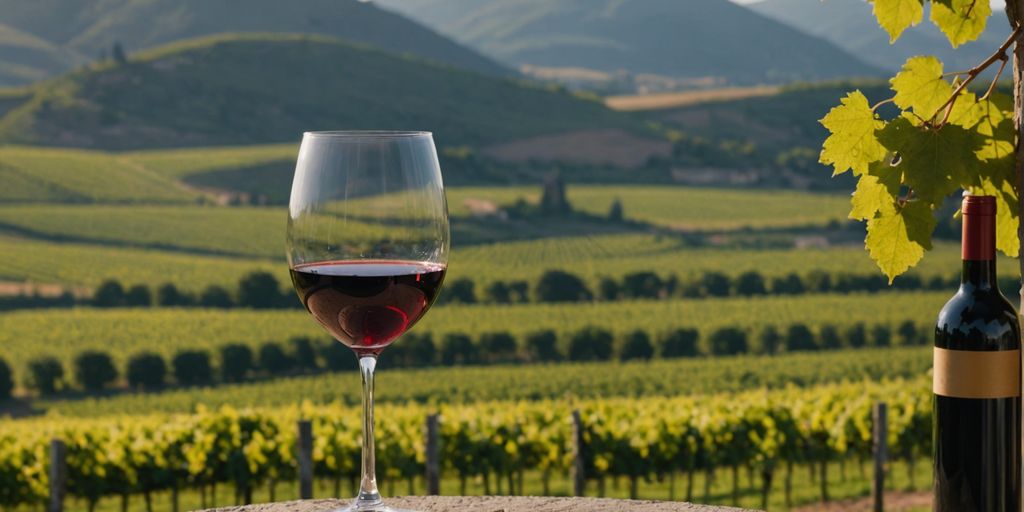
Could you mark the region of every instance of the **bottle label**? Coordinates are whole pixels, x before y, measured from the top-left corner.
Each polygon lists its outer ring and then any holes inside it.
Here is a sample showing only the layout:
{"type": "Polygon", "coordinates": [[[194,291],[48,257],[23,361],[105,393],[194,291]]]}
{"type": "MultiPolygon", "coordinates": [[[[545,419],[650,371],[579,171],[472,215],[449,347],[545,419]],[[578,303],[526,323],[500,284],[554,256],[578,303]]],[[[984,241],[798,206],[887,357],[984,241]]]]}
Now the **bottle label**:
{"type": "Polygon", "coordinates": [[[1021,350],[991,351],[976,351],[952,350],[935,347],[933,354],[933,392],[937,395],[958,398],[987,399],[1021,397],[1021,350]]]}

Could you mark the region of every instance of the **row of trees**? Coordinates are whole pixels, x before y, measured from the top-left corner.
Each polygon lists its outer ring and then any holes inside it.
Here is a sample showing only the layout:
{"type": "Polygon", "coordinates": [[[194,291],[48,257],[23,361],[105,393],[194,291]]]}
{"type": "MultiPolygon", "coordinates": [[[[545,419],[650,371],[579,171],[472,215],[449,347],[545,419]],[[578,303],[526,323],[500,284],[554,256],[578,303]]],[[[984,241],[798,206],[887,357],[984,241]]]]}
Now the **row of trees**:
{"type": "Polygon", "coordinates": [[[198,306],[212,308],[228,308],[237,307],[262,309],[300,306],[298,300],[290,293],[283,293],[277,280],[272,274],[265,272],[252,272],[242,277],[234,291],[215,285],[210,285],[197,295],[179,289],[172,283],[166,283],[152,290],[147,286],[139,284],[127,288],[115,280],[108,280],[101,283],[94,293],[91,304],[98,307],[147,307],[151,306],[180,307],[198,306]]]}
{"type": "MultiPolygon", "coordinates": [[[[387,367],[413,367],[506,364],[567,361],[625,361],[748,354],[772,355],[787,352],[848,348],[923,345],[930,339],[929,330],[908,320],[897,326],[854,324],[841,328],[831,325],[822,325],[815,329],[799,323],[786,327],[766,326],[755,331],[726,327],[710,330],[704,337],[697,329],[681,328],[652,334],[640,329],[617,334],[605,329],[591,326],[561,335],[551,330],[541,330],[518,337],[506,332],[487,332],[475,338],[463,333],[449,333],[437,340],[429,333],[411,333],[387,350],[381,361],[387,367]]],[[[205,350],[182,350],[168,360],[150,351],[131,356],[120,373],[110,354],[93,350],[82,352],[72,362],[73,378],[70,383],[61,361],[52,357],[33,359],[28,365],[24,386],[44,396],[72,387],[93,393],[113,387],[121,381],[134,391],[155,391],[173,383],[179,386],[208,386],[220,383],[238,383],[253,379],[356,369],[356,360],[350,350],[339,343],[299,337],[289,340],[287,344],[267,342],[254,349],[247,345],[231,344],[220,347],[215,355],[205,350]]],[[[11,368],[0,360],[0,397],[10,397],[14,381],[11,368]]]]}

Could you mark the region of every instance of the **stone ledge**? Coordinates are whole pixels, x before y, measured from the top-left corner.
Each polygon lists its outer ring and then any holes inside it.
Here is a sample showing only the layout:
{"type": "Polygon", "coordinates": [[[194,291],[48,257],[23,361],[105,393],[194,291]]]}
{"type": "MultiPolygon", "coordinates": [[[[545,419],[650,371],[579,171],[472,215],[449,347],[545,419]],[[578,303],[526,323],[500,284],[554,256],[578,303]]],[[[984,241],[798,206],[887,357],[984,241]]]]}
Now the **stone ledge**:
{"type": "MultiPolygon", "coordinates": [[[[407,508],[423,512],[728,512],[738,512],[742,509],[725,507],[699,505],[677,502],[624,500],[589,498],[511,497],[435,497],[412,497],[387,499],[387,505],[398,508],[407,508]]],[[[216,509],[210,512],[329,512],[349,504],[349,501],[329,500],[309,500],[216,509]]]]}

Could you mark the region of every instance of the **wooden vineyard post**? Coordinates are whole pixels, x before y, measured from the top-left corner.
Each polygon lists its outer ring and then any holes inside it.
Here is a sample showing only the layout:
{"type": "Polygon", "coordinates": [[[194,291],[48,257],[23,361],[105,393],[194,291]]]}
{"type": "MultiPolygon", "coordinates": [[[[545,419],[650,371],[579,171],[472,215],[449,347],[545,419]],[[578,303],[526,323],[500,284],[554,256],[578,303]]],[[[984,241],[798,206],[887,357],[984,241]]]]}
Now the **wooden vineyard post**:
{"type": "Polygon", "coordinates": [[[579,410],[572,411],[572,431],[573,465],[572,475],[573,485],[573,495],[579,497],[585,496],[586,475],[585,474],[585,456],[584,430],[579,410]]]}
{"type": "Polygon", "coordinates": [[[47,512],[63,512],[63,507],[64,497],[66,490],[66,480],[67,476],[66,465],[66,446],[63,441],[56,439],[52,439],[50,446],[49,489],[49,499],[47,512]]]}
{"type": "Polygon", "coordinates": [[[425,434],[426,438],[425,449],[426,453],[425,470],[425,475],[426,491],[427,495],[435,496],[440,494],[440,458],[439,435],[439,418],[437,414],[431,414],[426,417],[425,434]]]}
{"type": "Polygon", "coordinates": [[[312,426],[310,420],[300,420],[298,423],[298,436],[297,443],[299,474],[299,489],[300,499],[312,499],[313,495],[313,466],[312,455],[313,445],[312,426]]]}
{"type": "Polygon", "coordinates": [[[887,404],[883,402],[875,403],[873,414],[873,447],[874,469],[872,493],[873,499],[873,512],[884,512],[885,477],[887,458],[887,404]]]}

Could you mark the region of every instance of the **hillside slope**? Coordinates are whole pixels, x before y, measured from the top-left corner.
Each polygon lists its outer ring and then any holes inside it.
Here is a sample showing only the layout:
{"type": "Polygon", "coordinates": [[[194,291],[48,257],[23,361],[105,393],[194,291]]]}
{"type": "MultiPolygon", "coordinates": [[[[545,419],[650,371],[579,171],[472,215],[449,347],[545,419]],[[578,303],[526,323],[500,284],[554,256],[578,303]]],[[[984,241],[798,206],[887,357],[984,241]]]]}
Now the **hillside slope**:
{"type": "Polygon", "coordinates": [[[615,73],[620,70],[674,77],[721,77],[740,83],[780,82],[875,74],[876,70],[828,42],[808,35],[724,0],[374,0],[379,4],[414,18],[461,42],[513,66],[576,67],[615,73]]]}
{"type": "Polygon", "coordinates": [[[434,131],[440,146],[480,146],[576,130],[613,129],[643,136],[648,133],[639,120],[565,93],[398,56],[320,36],[228,35],[189,41],[140,54],[124,65],[110,64],[79,71],[35,86],[29,99],[0,118],[0,142],[117,149],[286,142],[297,142],[303,131],[321,129],[425,129],[434,131]]]}
{"type": "Polygon", "coordinates": [[[953,49],[946,38],[927,18],[920,24],[907,30],[895,43],[890,45],[888,36],[873,17],[871,5],[861,0],[764,0],[749,6],[754,11],[808,33],[828,40],[870,63],[887,70],[898,70],[908,57],[916,55],[936,55],[945,63],[948,69],[968,69],[978,64],[994,51],[1011,33],[1004,15],[997,9],[990,20],[986,31],[978,41],[953,49]]]}
{"type": "MultiPolygon", "coordinates": [[[[129,52],[180,40],[228,32],[298,33],[322,34],[374,46],[390,52],[411,54],[442,63],[490,74],[505,75],[511,72],[491,60],[448,39],[417,23],[368,3],[355,0],[246,0],[244,4],[234,0],[25,0],[0,0],[0,11],[3,23],[66,51],[94,57],[118,40],[129,52]]],[[[2,58],[3,30],[0,31],[0,85],[14,85],[28,82],[15,79],[2,80],[2,73],[13,74],[2,58]]],[[[32,67],[53,71],[42,57],[29,63],[32,67]]],[[[55,71],[66,71],[71,65],[64,65],[55,71]]]]}
{"type": "Polygon", "coordinates": [[[4,24],[0,22],[0,86],[22,84],[38,80],[62,71],[81,61],[81,57],[46,40],[4,24]]]}

